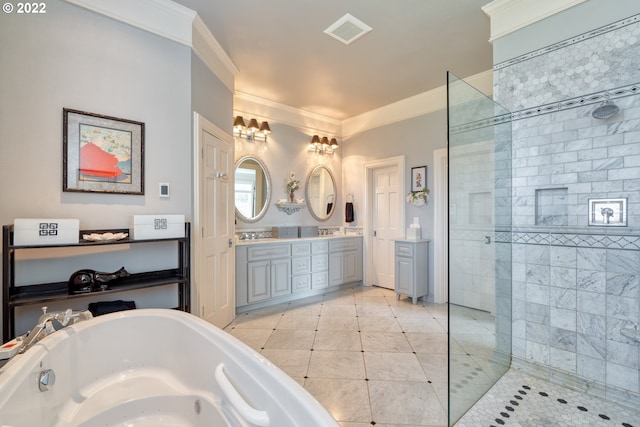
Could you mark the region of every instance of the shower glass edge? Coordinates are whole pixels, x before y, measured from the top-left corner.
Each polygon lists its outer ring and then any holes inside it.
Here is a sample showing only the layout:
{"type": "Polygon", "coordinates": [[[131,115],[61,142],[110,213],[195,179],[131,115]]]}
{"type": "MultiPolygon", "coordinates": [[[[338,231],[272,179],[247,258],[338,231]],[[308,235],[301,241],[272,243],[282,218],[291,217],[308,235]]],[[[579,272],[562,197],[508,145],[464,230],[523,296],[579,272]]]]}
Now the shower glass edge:
{"type": "Polygon", "coordinates": [[[448,412],[449,426],[454,425],[498,380],[509,368],[511,361],[512,337],[512,243],[512,171],[511,116],[508,111],[463,80],[448,72],[447,81],[449,240],[448,245],[449,272],[448,325],[448,412]]]}

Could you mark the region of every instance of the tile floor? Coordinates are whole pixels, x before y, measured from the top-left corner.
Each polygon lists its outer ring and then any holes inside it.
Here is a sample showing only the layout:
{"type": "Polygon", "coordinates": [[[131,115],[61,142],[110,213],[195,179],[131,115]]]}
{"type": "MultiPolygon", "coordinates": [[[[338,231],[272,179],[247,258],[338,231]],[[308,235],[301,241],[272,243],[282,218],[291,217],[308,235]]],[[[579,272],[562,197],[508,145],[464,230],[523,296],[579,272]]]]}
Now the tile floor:
{"type": "MultiPolygon", "coordinates": [[[[320,401],[343,427],[447,426],[447,346],[447,305],[418,302],[415,306],[406,297],[396,300],[394,291],[373,287],[355,287],[285,304],[240,314],[225,330],[264,355],[301,384],[320,401]]],[[[506,426],[522,427],[543,426],[597,426],[640,427],[640,412],[533,377],[514,369],[510,369],[457,423],[455,427],[506,426]]],[[[483,389],[501,375],[503,368],[486,357],[493,345],[493,334],[482,329],[490,329],[491,318],[474,310],[457,310],[452,321],[465,319],[469,337],[463,334],[456,339],[452,356],[460,371],[458,384],[468,392],[474,384],[483,389]],[[465,366],[475,374],[467,381],[465,366]]],[[[476,400],[481,394],[462,393],[476,400]]]]}
{"type": "Polygon", "coordinates": [[[406,296],[397,301],[393,291],[374,287],[356,287],[241,314],[225,330],[261,353],[304,386],[332,415],[344,427],[438,426],[447,426],[447,306],[419,301],[415,306],[406,296]]]}

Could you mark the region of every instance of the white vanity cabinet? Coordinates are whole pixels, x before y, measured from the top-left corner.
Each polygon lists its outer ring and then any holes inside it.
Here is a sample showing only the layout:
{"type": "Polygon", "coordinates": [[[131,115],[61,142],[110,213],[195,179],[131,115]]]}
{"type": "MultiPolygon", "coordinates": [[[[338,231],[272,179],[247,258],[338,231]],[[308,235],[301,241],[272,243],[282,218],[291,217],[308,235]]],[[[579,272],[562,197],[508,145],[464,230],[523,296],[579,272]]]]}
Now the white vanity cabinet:
{"type": "Polygon", "coordinates": [[[339,238],[332,237],[326,238],[317,237],[305,239],[283,239],[283,242],[266,241],[239,242],[236,247],[236,306],[239,312],[318,294],[331,287],[338,288],[343,285],[357,284],[362,281],[362,238],[358,236],[339,238]]]}
{"type": "Polygon", "coordinates": [[[418,298],[427,296],[428,292],[428,267],[429,257],[428,253],[430,240],[425,239],[423,240],[395,240],[395,289],[397,300],[403,294],[412,298],[412,302],[416,304],[418,298]]]}

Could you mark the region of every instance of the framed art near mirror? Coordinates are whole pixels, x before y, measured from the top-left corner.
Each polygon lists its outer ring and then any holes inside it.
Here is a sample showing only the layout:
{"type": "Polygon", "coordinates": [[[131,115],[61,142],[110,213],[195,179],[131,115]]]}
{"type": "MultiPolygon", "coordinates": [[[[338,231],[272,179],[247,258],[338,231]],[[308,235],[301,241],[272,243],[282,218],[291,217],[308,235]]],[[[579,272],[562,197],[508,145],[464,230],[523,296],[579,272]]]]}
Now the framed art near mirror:
{"type": "Polygon", "coordinates": [[[305,189],[306,195],[306,199],[309,211],[314,218],[319,221],[326,221],[331,217],[335,209],[336,199],[336,193],[337,193],[335,180],[330,170],[326,166],[320,165],[316,165],[311,171],[308,176],[305,189]]]}
{"type": "Polygon", "coordinates": [[[237,160],[235,170],[235,208],[236,216],[240,221],[251,223],[256,222],[264,216],[268,208],[271,195],[271,179],[267,168],[263,162],[258,158],[251,155],[246,155],[237,160]]]}

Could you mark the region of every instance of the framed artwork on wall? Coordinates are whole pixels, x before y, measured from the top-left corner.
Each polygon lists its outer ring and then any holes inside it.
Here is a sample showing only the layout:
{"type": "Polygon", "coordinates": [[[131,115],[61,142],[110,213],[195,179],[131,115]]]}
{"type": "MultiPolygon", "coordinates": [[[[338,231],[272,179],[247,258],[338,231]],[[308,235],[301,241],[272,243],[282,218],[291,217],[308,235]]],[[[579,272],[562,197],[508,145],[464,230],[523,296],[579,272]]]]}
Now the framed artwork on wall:
{"type": "Polygon", "coordinates": [[[87,192],[144,195],[144,145],[145,123],[64,108],[63,113],[63,192],[87,192]]]}
{"type": "Polygon", "coordinates": [[[425,190],[427,186],[427,166],[421,166],[417,167],[411,167],[411,191],[414,192],[425,190]]]}

